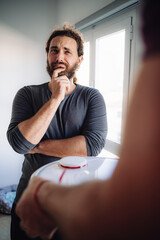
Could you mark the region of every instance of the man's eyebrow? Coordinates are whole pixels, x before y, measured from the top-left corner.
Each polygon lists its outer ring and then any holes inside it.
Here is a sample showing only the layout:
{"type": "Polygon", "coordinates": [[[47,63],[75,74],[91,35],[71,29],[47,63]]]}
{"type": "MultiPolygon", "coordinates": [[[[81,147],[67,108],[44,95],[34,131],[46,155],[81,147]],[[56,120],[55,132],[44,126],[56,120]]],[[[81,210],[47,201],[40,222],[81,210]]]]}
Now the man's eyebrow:
{"type": "MultiPolygon", "coordinates": [[[[51,46],[50,49],[58,49],[58,47],[56,46],[51,46]]],[[[64,47],[65,50],[71,51],[71,49],[67,47],[64,47]]]]}
{"type": "Polygon", "coordinates": [[[66,47],[63,48],[66,50],[71,51],[71,49],[66,47]]]}
{"type": "Polygon", "coordinates": [[[58,47],[56,46],[52,46],[49,48],[54,49],[58,49],[58,47]]]}

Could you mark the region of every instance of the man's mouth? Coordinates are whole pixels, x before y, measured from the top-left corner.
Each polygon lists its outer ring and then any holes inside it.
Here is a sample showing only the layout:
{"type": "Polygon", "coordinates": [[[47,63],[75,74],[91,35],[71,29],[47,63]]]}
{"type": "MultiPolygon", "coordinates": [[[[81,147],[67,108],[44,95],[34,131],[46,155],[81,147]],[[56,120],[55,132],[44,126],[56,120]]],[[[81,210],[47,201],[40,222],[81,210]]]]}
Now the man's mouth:
{"type": "Polygon", "coordinates": [[[66,69],[66,65],[61,63],[56,63],[58,64],[53,64],[53,66],[54,70],[60,68],[64,69],[65,67],[66,69]]]}

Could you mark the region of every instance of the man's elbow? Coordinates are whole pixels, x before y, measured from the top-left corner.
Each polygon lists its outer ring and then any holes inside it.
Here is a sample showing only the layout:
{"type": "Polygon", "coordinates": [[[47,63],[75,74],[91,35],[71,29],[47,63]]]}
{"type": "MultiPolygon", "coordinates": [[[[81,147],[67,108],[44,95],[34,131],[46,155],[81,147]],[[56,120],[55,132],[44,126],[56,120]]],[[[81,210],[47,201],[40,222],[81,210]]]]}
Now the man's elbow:
{"type": "Polygon", "coordinates": [[[7,133],[7,137],[8,141],[11,146],[13,150],[19,154],[27,154],[34,146],[31,144],[26,144],[26,142],[21,141],[18,137],[13,134],[11,134],[7,133]]]}
{"type": "Polygon", "coordinates": [[[87,142],[87,148],[88,156],[99,156],[97,155],[101,152],[105,145],[105,141],[106,139],[102,137],[97,138],[99,139],[89,139],[87,142]]]}

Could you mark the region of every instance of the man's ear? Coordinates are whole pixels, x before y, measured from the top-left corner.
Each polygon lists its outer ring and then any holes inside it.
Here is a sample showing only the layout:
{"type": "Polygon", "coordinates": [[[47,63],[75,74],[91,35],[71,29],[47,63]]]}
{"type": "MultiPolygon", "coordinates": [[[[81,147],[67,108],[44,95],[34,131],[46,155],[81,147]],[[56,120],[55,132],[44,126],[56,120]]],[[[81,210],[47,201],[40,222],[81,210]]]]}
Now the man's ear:
{"type": "Polygon", "coordinates": [[[78,56],[78,65],[80,66],[83,60],[83,55],[82,54],[79,58],[78,56]]]}

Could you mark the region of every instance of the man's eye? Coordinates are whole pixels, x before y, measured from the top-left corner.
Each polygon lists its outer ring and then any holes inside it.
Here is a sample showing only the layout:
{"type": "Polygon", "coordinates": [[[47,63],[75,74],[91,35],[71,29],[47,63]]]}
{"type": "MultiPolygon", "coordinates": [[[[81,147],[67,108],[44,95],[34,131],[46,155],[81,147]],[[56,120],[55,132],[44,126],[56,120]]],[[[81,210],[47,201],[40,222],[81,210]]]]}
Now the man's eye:
{"type": "Polygon", "coordinates": [[[58,53],[58,50],[54,49],[50,49],[52,50],[49,52],[54,53],[56,53],[54,54],[58,53]]]}
{"type": "Polygon", "coordinates": [[[67,54],[71,54],[71,52],[70,51],[66,51],[67,54]]]}

